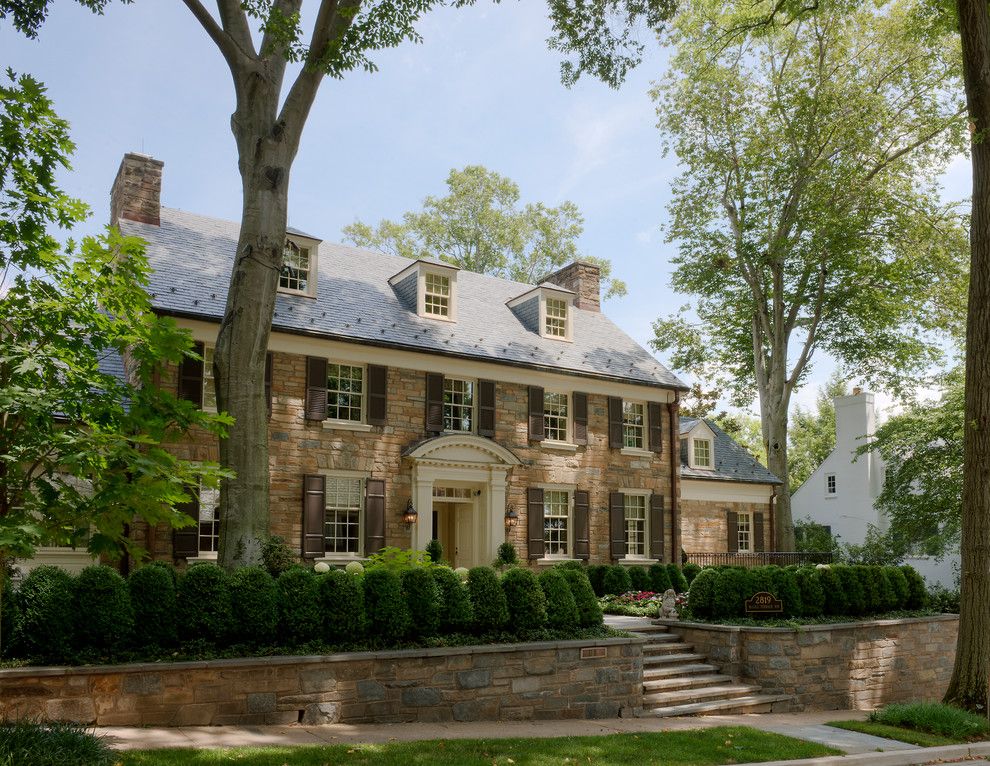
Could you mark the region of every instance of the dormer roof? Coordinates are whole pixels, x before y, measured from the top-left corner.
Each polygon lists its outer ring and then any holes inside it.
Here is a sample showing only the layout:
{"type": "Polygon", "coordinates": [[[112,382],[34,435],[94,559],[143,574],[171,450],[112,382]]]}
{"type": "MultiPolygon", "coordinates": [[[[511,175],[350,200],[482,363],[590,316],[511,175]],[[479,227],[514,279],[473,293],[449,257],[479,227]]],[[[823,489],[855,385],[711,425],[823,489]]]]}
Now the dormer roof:
{"type": "Polygon", "coordinates": [[[681,453],[681,477],[687,479],[699,479],[780,485],[782,481],[766,468],[742,446],[709,419],[681,417],[679,426],[681,453]],[[707,437],[710,433],[713,440],[713,469],[696,469],[690,467],[688,457],[691,437],[695,435],[707,437]]]}

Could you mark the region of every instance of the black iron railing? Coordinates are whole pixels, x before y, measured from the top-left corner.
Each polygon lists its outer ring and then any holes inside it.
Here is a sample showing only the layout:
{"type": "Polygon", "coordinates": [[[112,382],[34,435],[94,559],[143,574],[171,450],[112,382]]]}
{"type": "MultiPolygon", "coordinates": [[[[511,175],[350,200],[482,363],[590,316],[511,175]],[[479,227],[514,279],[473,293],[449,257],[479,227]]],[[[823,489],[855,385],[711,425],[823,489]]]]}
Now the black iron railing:
{"type": "Polygon", "coordinates": [[[749,567],[771,565],[785,566],[795,564],[830,564],[833,560],[833,554],[829,552],[754,552],[750,553],[687,553],[688,562],[697,564],[701,566],[717,566],[724,565],[749,567]]]}

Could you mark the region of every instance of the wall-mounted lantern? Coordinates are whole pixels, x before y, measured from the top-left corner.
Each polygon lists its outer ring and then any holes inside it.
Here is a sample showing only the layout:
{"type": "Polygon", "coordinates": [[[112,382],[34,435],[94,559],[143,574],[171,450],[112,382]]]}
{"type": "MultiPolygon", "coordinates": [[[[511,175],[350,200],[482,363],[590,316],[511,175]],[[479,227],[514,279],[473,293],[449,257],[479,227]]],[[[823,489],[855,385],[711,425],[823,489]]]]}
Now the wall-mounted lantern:
{"type": "Polygon", "coordinates": [[[508,505],[506,509],[505,518],[505,527],[516,527],[519,521],[517,513],[512,505],[508,505]]]}
{"type": "Polygon", "coordinates": [[[413,504],[411,499],[409,499],[406,507],[402,515],[402,521],[408,525],[412,525],[418,521],[418,514],[413,504]]]}

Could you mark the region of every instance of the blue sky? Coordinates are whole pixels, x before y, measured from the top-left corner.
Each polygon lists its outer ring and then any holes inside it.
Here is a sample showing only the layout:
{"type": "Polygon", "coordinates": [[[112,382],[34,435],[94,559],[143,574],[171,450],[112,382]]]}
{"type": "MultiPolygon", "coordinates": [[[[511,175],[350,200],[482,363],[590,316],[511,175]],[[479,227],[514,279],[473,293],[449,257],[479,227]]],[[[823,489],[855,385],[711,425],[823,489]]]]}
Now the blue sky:
{"type": "MultiPolygon", "coordinates": [[[[676,161],[662,156],[654,109],[647,89],[664,71],[664,54],[653,44],[646,60],[617,92],[590,79],[569,90],[560,85],[557,55],[545,47],[549,27],[543,2],[525,1],[435,11],[420,25],[424,43],[378,54],[379,73],[358,73],[324,83],[305,131],[290,184],[290,224],[336,242],[343,226],[358,218],[371,223],[416,208],[425,195],[442,193],[449,169],[480,163],[517,181],[524,201],[576,202],[587,220],[580,246],[586,254],[612,259],[616,276],[628,282],[628,296],[605,303],[607,314],[644,346],[651,336],[651,321],[688,301],[668,288],[673,245],[663,243],[662,227],[676,161]]],[[[27,41],[0,24],[1,63],[44,80],[59,112],[70,121],[77,148],[73,172],[64,178],[65,189],[93,206],[88,232],[107,222],[110,185],[124,151],[142,151],[164,160],[163,204],[236,221],[240,213],[240,185],[229,121],[234,102],[229,75],[216,49],[180,2],[140,1],[130,6],[112,5],[98,18],[71,2],[56,3],[38,41],[27,41]]],[[[968,194],[969,166],[960,158],[944,179],[947,196],[958,199],[968,194]]],[[[810,402],[833,365],[822,359],[797,402],[810,402]]]]}

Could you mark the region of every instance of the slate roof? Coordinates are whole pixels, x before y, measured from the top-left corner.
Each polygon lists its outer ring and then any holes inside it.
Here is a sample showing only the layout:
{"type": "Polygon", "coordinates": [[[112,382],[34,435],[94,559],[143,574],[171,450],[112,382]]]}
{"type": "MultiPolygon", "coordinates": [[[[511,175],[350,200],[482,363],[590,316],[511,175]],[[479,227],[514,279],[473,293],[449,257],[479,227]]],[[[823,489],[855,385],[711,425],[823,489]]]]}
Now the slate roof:
{"type": "MultiPolygon", "coordinates": [[[[497,362],[660,387],[687,390],[684,384],[602,313],[573,309],[573,343],[547,339],[529,330],[504,303],[534,286],[465,271],[458,272],[458,321],[448,322],[421,318],[404,306],[388,283],[388,279],[413,262],[408,259],[359,248],[322,242],[319,246],[317,298],[279,294],[272,326],[274,330],[497,362]]],[[[149,287],[155,309],[173,315],[220,321],[225,304],[230,270],[240,225],[163,206],[160,227],[122,219],[121,228],[124,234],[140,236],[148,242],[147,254],[153,270],[149,287]]]]}
{"type": "MultiPolygon", "coordinates": [[[[702,419],[715,435],[713,447],[715,460],[714,470],[695,469],[688,466],[688,440],[681,439],[681,478],[755,483],[780,485],[782,481],[761,464],[743,447],[721,429],[711,419],[702,419]]],[[[694,428],[699,419],[681,416],[680,421],[680,435],[684,435],[694,428]]]]}

